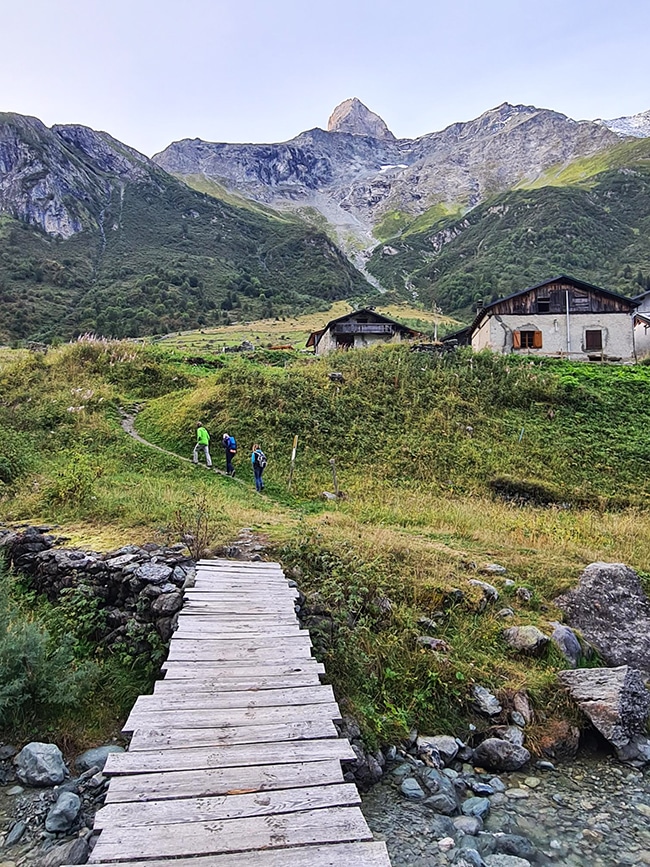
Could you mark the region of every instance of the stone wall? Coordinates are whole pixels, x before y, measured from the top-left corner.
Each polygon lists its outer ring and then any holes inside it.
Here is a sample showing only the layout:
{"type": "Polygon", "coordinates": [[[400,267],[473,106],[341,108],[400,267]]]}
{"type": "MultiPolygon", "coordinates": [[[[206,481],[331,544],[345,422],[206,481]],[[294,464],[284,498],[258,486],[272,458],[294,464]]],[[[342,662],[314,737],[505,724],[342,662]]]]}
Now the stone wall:
{"type": "Polygon", "coordinates": [[[0,549],[11,567],[26,578],[30,587],[55,603],[65,588],[84,587],[89,596],[99,599],[106,622],[97,640],[107,646],[128,639],[132,643],[154,630],[165,643],[169,640],[174,629],[176,616],[183,603],[182,588],[193,582],[195,571],[194,562],[184,554],[184,546],[163,547],[149,542],[142,546],[129,545],[107,553],[56,547],[61,540],[50,534],[48,527],[28,527],[18,530],[0,530],[0,549]]]}

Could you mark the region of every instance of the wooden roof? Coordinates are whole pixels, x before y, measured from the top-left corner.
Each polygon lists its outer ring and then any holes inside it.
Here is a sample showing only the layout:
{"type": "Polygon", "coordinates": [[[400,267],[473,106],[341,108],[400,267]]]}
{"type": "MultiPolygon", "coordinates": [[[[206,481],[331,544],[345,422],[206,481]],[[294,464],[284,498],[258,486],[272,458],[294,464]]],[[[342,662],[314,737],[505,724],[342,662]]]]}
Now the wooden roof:
{"type": "Polygon", "coordinates": [[[359,315],[370,316],[374,317],[377,321],[396,326],[401,332],[406,332],[413,337],[419,336],[420,332],[416,331],[392,318],[377,312],[373,307],[365,307],[348,313],[329,321],[323,328],[311,333],[306,343],[306,347],[315,346],[319,341],[323,334],[335,324],[347,321],[359,315]]]}
{"type": "Polygon", "coordinates": [[[470,328],[473,333],[486,315],[495,308],[512,300],[556,283],[568,284],[582,291],[591,292],[622,303],[628,307],[628,312],[639,306],[639,301],[604,288],[596,286],[568,275],[562,274],[498,299],[486,305],[479,310],[470,328]]]}

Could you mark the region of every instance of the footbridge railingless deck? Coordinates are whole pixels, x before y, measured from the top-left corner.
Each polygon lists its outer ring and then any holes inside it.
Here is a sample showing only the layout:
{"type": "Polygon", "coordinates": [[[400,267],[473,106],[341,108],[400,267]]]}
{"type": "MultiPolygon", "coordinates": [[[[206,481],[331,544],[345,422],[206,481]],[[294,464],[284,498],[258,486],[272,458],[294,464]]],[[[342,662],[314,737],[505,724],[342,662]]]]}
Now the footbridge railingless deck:
{"type": "Polygon", "coordinates": [[[342,867],[391,867],[384,843],[374,841],[359,807],[360,799],[355,785],[343,782],[341,760],[356,758],[348,741],[338,738],[334,723],[340,716],[331,687],[319,682],[325,668],[312,657],[308,630],[301,630],[293,607],[297,595],[277,563],[207,560],[198,562],[195,587],[186,590],[186,601],[171,643],[164,679],[157,681],[153,695],[139,697],[123,730],[133,734],[128,752],[110,755],[104,772],[111,778],[105,805],[97,814],[94,828],[100,833],[89,861],[124,867],[342,867]]]}

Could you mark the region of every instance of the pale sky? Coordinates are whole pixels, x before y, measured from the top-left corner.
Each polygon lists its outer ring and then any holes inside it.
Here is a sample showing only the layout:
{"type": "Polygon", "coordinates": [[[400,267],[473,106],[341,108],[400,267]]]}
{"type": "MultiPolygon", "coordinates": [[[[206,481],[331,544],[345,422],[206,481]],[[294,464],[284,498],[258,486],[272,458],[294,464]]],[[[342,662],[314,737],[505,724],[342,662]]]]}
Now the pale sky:
{"type": "Polygon", "coordinates": [[[150,156],[177,139],[198,137],[209,141],[280,142],[315,126],[325,127],[332,108],[353,95],[379,114],[398,137],[415,137],[476,116],[505,101],[555,109],[578,119],[630,115],[650,108],[650,2],[646,0],[345,0],[233,0],[0,0],[0,110],[35,115],[46,123],[80,123],[104,130],[150,156]]]}

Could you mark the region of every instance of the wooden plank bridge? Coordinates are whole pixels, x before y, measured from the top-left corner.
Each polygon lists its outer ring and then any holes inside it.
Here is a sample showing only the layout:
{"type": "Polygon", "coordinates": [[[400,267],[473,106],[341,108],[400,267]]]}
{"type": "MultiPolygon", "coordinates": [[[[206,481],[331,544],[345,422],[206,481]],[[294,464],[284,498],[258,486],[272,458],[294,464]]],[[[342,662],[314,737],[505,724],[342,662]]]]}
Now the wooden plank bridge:
{"type": "Polygon", "coordinates": [[[186,601],[170,646],[164,678],[156,683],[153,695],[139,697],[123,730],[133,735],[128,752],[110,755],[104,773],[111,777],[105,805],[96,815],[95,827],[100,833],[89,862],[126,867],[359,867],[391,867],[384,843],[374,841],[359,807],[360,799],[355,785],[344,782],[340,761],[356,758],[348,741],[338,738],[334,722],[340,715],[331,687],[319,683],[324,667],[312,657],[308,631],[301,630],[293,607],[298,592],[290,586],[278,563],[207,560],[198,562],[195,587],[186,591],[186,601]]]}

